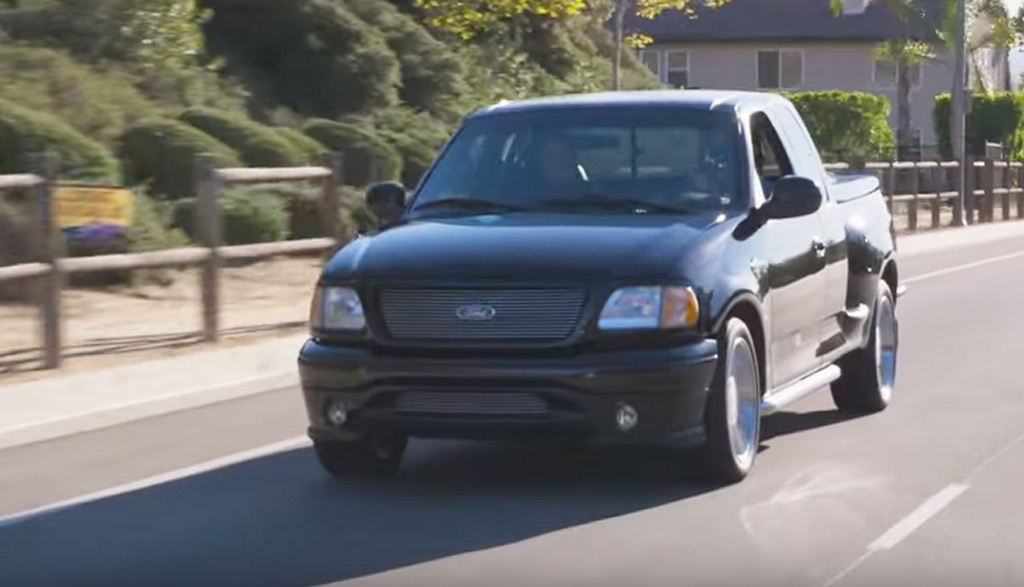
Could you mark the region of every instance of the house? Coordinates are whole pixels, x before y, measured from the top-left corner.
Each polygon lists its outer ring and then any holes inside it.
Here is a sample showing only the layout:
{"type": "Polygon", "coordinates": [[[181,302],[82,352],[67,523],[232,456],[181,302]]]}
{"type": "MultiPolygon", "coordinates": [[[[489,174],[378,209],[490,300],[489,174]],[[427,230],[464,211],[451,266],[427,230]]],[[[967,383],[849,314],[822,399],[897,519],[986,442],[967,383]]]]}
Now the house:
{"type": "MultiPolygon", "coordinates": [[[[641,33],[654,41],[639,52],[639,59],[668,86],[749,90],[763,89],[864,91],[888,97],[891,105],[890,125],[896,129],[896,64],[875,58],[878,44],[901,37],[902,25],[883,3],[864,0],[843,0],[844,14],[837,17],[831,10],[829,0],[734,0],[717,9],[695,8],[695,19],[679,11],[667,10],[654,20],[631,17],[627,23],[627,33],[641,33]]],[[[911,73],[911,126],[925,157],[934,152],[935,138],[932,115],[935,95],[952,90],[954,76],[952,55],[941,49],[933,58],[913,66],[911,73]]],[[[1009,89],[1007,51],[986,49],[970,55],[972,81],[992,90],[1009,89]]],[[[924,18],[907,23],[910,38],[926,41],[937,27],[923,20],[941,22],[941,1],[921,0],[932,7],[924,18]]]]}

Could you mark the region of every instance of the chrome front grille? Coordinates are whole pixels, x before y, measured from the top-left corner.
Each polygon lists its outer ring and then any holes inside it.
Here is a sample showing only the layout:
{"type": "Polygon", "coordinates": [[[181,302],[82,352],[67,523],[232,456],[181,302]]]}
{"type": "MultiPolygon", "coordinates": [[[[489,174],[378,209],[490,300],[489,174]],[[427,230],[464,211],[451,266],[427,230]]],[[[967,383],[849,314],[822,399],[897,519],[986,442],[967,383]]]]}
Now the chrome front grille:
{"type": "Polygon", "coordinates": [[[412,289],[389,288],[381,291],[380,304],[383,321],[391,336],[399,340],[468,340],[557,341],[569,337],[580,320],[585,301],[585,291],[581,289],[412,289]]]}
{"type": "Polygon", "coordinates": [[[547,402],[536,394],[520,392],[454,392],[409,391],[399,393],[394,402],[395,410],[402,413],[419,414],[430,414],[510,416],[534,416],[546,414],[549,410],[547,402]]]}

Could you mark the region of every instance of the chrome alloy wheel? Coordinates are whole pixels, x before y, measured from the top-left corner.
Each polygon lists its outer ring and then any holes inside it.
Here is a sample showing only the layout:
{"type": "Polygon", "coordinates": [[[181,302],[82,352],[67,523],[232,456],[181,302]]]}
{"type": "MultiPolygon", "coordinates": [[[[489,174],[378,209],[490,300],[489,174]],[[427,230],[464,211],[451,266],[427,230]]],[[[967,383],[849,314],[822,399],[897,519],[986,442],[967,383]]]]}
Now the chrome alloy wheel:
{"type": "Polygon", "coordinates": [[[733,457],[738,467],[743,470],[749,469],[752,465],[757,449],[760,412],[760,395],[758,387],[756,360],[753,349],[746,339],[738,337],[732,343],[728,355],[726,370],[725,395],[727,427],[733,457]]]}
{"type": "Polygon", "coordinates": [[[891,398],[895,381],[898,343],[898,327],[893,300],[887,296],[881,296],[876,310],[875,331],[875,361],[877,372],[879,393],[884,403],[888,404],[891,398]]]}

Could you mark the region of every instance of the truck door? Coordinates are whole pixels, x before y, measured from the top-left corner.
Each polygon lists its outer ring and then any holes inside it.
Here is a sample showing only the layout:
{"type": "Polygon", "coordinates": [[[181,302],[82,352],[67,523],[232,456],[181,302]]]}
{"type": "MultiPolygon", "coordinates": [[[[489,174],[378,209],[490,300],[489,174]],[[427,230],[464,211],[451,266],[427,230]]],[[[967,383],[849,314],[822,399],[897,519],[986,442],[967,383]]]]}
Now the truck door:
{"type": "MultiPolygon", "coordinates": [[[[772,388],[784,385],[813,371],[819,364],[817,349],[820,339],[820,324],[825,311],[824,296],[827,284],[823,244],[820,240],[821,228],[819,216],[815,215],[769,221],[765,228],[764,260],[767,264],[771,319],[772,388]]],[[[775,181],[780,177],[794,173],[793,162],[776,127],[766,112],[756,112],[750,119],[755,168],[765,197],[769,197],[775,181]]]]}
{"type": "Polygon", "coordinates": [[[843,335],[843,315],[847,307],[847,299],[849,272],[849,260],[845,210],[829,194],[829,180],[816,146],[806,127],[793,106],[779,107],[771,113],[776,119],[788,152],[792,154],[795,174],[813,179],[825,197],[819,215],[821,225],[820,240],[824,241],[827,283],[823,292],[824,304],[821,328],[819,354],[823,356],[838,348],[845,339],[843,335]]]}

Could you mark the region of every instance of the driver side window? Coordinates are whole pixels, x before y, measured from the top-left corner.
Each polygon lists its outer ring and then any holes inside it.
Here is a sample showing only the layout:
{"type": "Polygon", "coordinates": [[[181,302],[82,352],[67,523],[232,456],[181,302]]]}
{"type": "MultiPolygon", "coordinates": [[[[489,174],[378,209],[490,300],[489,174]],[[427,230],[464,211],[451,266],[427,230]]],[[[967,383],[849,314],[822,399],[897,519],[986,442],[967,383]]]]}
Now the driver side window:
{"type": "Polygon", "coordinates": [[[768,118],[764,113],[758,113],[753,116],[751,121],[752,137],[752,144],[754,155],[755,169],[761,181],[762,190],[766,198],[771,195],[775,181],[784,176],[793,174],[793,168],[779,138],[778,134],[768,118]]]}

